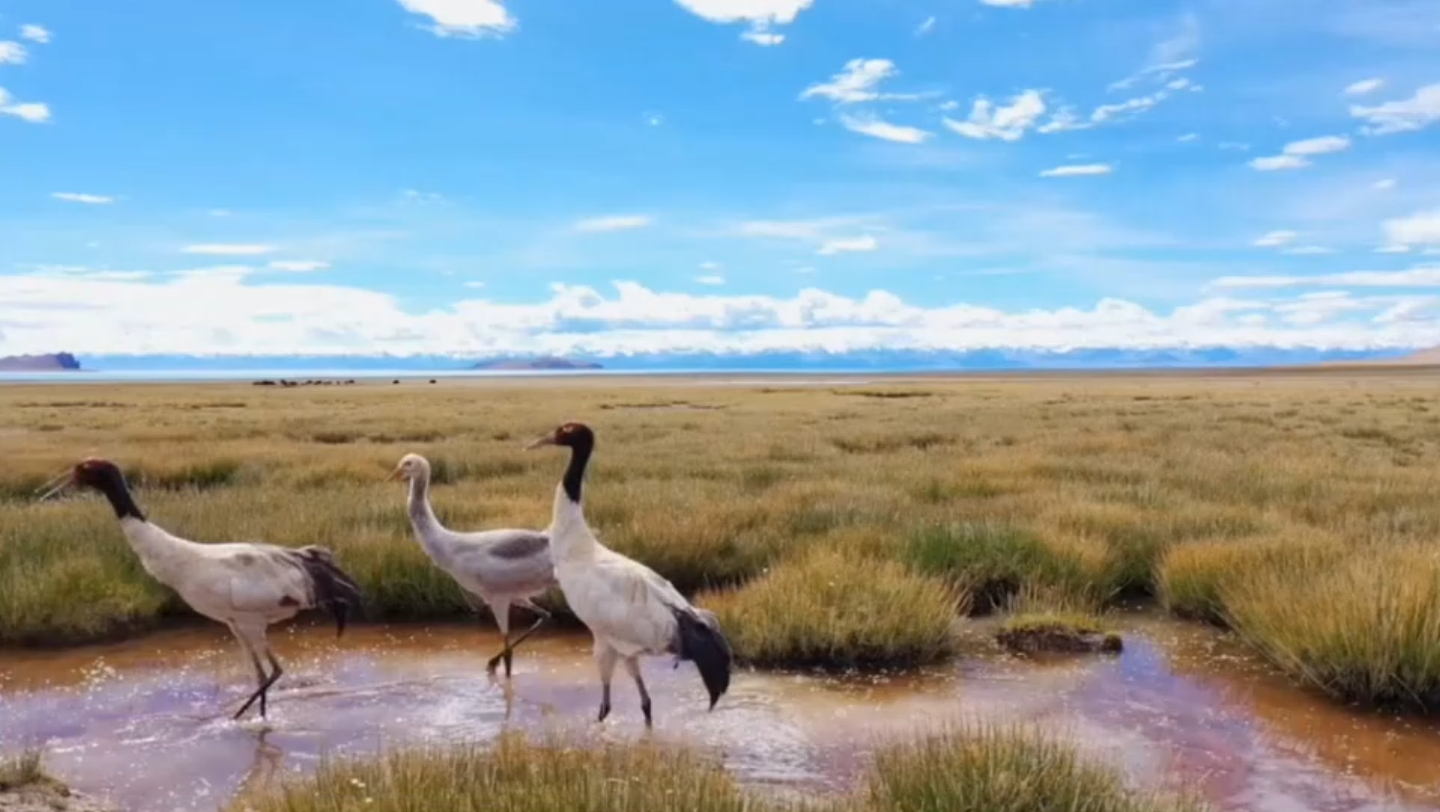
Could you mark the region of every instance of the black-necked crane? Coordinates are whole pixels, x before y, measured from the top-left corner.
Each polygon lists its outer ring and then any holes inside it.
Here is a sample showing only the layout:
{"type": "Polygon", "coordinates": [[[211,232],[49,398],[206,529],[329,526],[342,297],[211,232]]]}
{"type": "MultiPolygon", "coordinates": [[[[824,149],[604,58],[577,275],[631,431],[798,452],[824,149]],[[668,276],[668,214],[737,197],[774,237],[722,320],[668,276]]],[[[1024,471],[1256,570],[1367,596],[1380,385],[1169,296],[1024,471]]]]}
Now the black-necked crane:
{"type": "Polygon", "coordinates": [[[713,613],[691,605],[668,581],[648,567],[600,544],[588,526],[583,513],[582,482],[595,443],[594,432],[582,423],[568,422],[526,446],[531,449],[551,444],[570,448],[570,462],[555,492],[551,525],[548,529],[556,577],[572,611],[591,630],[602,690],[598,721],[604,721],[611,709],[611,678],[617,661],[623,662],[637,687],[647,728],[652,724],[651,700],[640,671],[638,655],[674,655],[677,661],[694,661],[709,695],[711,711],[730,685],[732,650],[713,613]]]}
{"type": "Polygon", "coordinates": [[[329,550],[319,546],[292,548],[263,543],[199,543],[177,536],[150,522],[136,504],[120,469],[107,459],[87,458],[42,487],[41,502],[69,486],[93,488],[102,494],[113,508],[124,536],[149,575],[174,590],[197,613],[228,626],[251,661],[257,674],[258,688],[231,718],[238,719],[258,700],[261,718],[265,717],[268,691],[284,672],[267,639],[267,626],[291,619],[305,609],[326,608],[334,615],[338,637],[343,634],[349,609],[360,606],[361,592],[354,580],[337,566],[329,550]],[[268,675],[261,661],[262,655],[273,669],[268,675]]]}
{"type": "Polygon", "coordinates": [[[508,528],[473,532],[455,532],[444,527],[436,517],[428,497],[432,466],[423,456],[411,453],[402,457],[391,478],[409,480],[408,514],[417,539],[434,563],[453,578],[464,590],[490,608],[504,640],[503,648],[487,664],[487,671],[493,673],[503,659],[507,678],[511,675],[513,650],[551,616],[530,600],[555,585],[548,535],[541,531],[508,528]],[[513,642],[510,637],[510,608],[518,605],[538,615],[534,624],[513,642]]]}

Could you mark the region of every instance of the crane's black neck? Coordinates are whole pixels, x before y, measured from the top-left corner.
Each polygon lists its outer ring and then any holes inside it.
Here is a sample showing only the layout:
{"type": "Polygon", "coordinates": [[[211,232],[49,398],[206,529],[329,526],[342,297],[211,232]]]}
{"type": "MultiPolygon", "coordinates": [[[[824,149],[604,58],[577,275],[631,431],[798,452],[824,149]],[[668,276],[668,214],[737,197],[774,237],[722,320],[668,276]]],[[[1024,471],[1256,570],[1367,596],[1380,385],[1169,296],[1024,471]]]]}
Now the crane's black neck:
{"type": "Polygon", "coordinates": [[[572,452],[571,458],[562,480],[562,484],[569,499],[576,504],[581,503],[582,491],[582,484],[586,468],[594,447],[594,438],[587,433],[581,433],[572,437],[569,444],[572,452]]]}
{"type": "Polygon", "coordinates": [[[135,502],[122,474],[117,469],[100,477],[94,482],[93,486],[102,493],[110,504],[118,519],[132,518],[143,522],[147,519],[135,502]]]}

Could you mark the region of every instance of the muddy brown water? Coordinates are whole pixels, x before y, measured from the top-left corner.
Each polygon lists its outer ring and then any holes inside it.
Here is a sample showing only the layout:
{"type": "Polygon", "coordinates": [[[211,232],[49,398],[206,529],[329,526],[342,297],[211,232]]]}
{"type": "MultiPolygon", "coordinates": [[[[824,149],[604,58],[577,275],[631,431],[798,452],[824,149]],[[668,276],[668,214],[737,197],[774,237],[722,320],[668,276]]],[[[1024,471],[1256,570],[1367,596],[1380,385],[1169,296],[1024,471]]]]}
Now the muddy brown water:
{"type": "MultiPolygon", "coordinates": [[[[1117,620],[1127,640],[1123,655],[1026,660],[996,653],[976,653],[919,674],[848,679],[741,671],[714,712],[708,712],[694,666],[656,658],[643,664],[657,714],[653,737],[696,744],[719,753],[739,780],[759,790],[811,794],[841,793],[857,785],[876,743],[957,719],[1023,720],[1039,723],[1124,769],[1139,786],[1192,786],[1222,810],[1299,811],[1440,809],[1440,724],[1354,712],[1290,684],[1214,630],[1130,613],[1117,620]]],[[[632,686],[617,672],[613,714],[603,727],[593,723],[599,692],[586,636],[561,634],[533,639],[517,652],[510,691],[484,673],[484,662],[499,645],[495,636],[474,625],[353,628],[338,644],[329,629],[295,628],[276,634],[276,647],[289,672],[271,693],[269,721],[228,719],[248,691],[250,671],[222,629],[171,630],[128,642],[53,652],[0,652],[0,754],[43,744],[51,770],[82,791],[108,798],[126,810],[218,810],[244,786],[289,770],[312,770],[323,755],[365,754],[394,745],[490,740],[507,728],[621,739],[645,735],[632,686]]]]}

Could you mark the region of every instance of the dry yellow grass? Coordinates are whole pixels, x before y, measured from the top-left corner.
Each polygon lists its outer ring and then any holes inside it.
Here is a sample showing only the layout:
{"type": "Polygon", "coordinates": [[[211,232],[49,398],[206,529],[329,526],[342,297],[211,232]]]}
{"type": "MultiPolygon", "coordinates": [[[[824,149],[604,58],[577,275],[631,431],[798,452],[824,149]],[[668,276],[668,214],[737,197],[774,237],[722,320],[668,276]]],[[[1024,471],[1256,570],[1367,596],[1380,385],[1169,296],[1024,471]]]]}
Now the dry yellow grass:
{"type": "Polygon", "coordinates": [[[977,611],[1032,582],[1092,601],[1164,590],[1173,607],[1231,624],[1282,666],[1342,694],[1412,705],[1440,690],[1435,601],[1426,556],[1440,534],[1440,469],[1430,463],[1440,442],[1440,413],[1425,375],[1340,370],[1299,375],[1045,376],[874,382],[861,386],[714,385],[680,381],[502,381],[277,389],[244,385],[14,386],[0,389],[0,435],[8,459],[0,483],[0,643],[73,641],[136,628],[183,609],[140,571],[104,506],[92,498],[34,506],[30,490],[87,453],[111,457],[129,471],[153,520],[176,532],[203,540],[255,539],[330,546],[367,589],[369,619],[450,617],[470,610],[408,535],[402,486],[382,481],[402,453],[419,450],[437,463],[436,508],[451,527],[545,526],[562,460],[521,452],[522,442],[568,418],[583,419],[597,429],[599,444],[587,491],[587,513],[604,540],[654,566],[687,592],[741,585],[768,571],[794,568],[815,549],[842,548],[862,562],[889,559],[975,592],[977,611]],[[1309,579],[1290,565],[1292,545],[1328,544],[1340,563],[1326,579],[1309,579]],[[1238,565],[1253,578],[1227,585],[1223,573],[1238,565]],[[1297,618],[1327,616],[1326,626],[1286,619],[1281,607],[1297,618]]]}

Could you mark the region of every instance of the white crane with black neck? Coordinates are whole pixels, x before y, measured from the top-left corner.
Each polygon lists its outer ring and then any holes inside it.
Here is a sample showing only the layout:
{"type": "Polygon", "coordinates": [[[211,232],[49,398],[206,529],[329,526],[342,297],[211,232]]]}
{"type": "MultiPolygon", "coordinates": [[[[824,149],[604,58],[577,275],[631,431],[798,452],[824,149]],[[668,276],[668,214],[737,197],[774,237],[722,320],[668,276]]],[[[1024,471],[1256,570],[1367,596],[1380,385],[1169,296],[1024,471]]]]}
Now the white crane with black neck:
{"type": "Polygon", "coordinates": [[[343,634],[349,609],[359,607],[362,597],[358,584],[337,566],[329,549],[318,546],[290,548],[264,543],[199,543],[174,535],[148,520],[136,504],[120,469],[108,460],[89,457],[43,486],[42,501],[70,486],[91,488],[100,492],[112,506],[124,536],[149,575],[174,590],[197,613],[228,626],[255,667],[259,687],[232,717],[238,720],[258,699],[261,718],[265,718],[267,693],[284,672],[267,639],[267,626],[291,619],[301,611],[317,607],[328,608],[336,621],[337,637],[343,634]],[[267,673],[261,661],[262,655],[273,670],[267,673]]]}
{"type": "Polygon", "coordinates": [[[500,662],[504,661],[506,678],[511,676],[513,650],[550,618],[551,614],[530,600],[555,585],[548,534],[541,531],[509,528],[475,532],[456,532],[443,526],[434,513],[429,497],[431,466],[422,455],[410,453],[401,458],[391,478],[409,480],[408,514],[417,539],[434,563],[448,574],[468,593],[489,606],[504,639],[503,649],[487,662],[487,671],[493,674],[500,662]],[[538,615],[536,622],[515,640],[510,637],[510,606],[521,606],[538,615]]]}
{"type": "Polygon", "coordinates": [[[586,523],[582,505],[582,486],[585,470],[595,444],[594,432],[582,423],[569,422],[528,444],[529,450],[550,444],[570,448],[570,463],[555,491],[550,536],[556,577],[572,611],[593,632],[595,657],[603,689],[597,722],[605,720],[611,709],[611,680],[616,662],[623,662],[638,689],[646,727],[652,726],[651,700],[639,668],[639,655],[674,655],[677,661],[694,661],[708,693],[710,710],[729,687],[733,652],[713,613],[691,605],[670,582],[646,566],[600,544],[586,523]]]}

